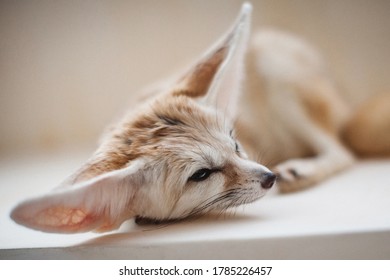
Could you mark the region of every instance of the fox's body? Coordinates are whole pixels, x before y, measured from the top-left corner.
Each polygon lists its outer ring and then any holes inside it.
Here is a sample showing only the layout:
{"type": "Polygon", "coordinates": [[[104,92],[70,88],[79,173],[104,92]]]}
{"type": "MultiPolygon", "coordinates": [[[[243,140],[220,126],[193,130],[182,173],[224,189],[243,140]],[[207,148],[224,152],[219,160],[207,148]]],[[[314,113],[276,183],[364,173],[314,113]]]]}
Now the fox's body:
{"type": "Polygon", "coordinates": [[[243,127],[240,131],[247,137],[248,147],[253,153],[261,153],[261,159],[271,165],[275,165],[291,158],[312,156],[315,152],[309,138],[306,142],[308,125],[315,126],[329,134],[336,134],[345,120],[346,108],[340,99],[332,85],[321,57],[304,42],[294,36],[278,31],[268,30],[256,33],[247,54],[246,80],[241,105],[241,115],[239,115],[239,122],[243,127]]]}
{"type": "Polygon", "coordinates": [[[339,95],[327,71],[325,63],[319,53],[306,42],[290,34],[273,30],[264,30],[255,34],[247,54],[246,73],[247,78],[244,84],[244,92],[241,102],[241,113],[238,118],[239,133],[241,142],[247,150],[248,154],[258,158],[280,174],[279,186],[282,191],[298,190],[317,182],[352,163],[353,157],[341,143],[339,135],[349,115],[349,110],[339,95]]]}
{"type": "Polygon", "coordinates": [[[179,78],[147,95],[105,134],[99,148],[90,160],[51,194],[24,202],[14,209],[11,216],[17,222],[39,230],[68,233],[93,230],[104,231],[115,229],[125,220],[132,218],[159,220],[179,219],[208,212],[213,210],[222,211],[230,207],[252,202],[262,197],[273,185],[278,174],[278,187],[283,191],[299,190],[312,185],[345,168],[353,162],[353,155],[342,145],[340,134],[349,114],[330,79],[320,55],[306,43],[288,34],[269,30],[256,33],[247,49],[251,7],[246,4],[232,30],[179,78]]]}

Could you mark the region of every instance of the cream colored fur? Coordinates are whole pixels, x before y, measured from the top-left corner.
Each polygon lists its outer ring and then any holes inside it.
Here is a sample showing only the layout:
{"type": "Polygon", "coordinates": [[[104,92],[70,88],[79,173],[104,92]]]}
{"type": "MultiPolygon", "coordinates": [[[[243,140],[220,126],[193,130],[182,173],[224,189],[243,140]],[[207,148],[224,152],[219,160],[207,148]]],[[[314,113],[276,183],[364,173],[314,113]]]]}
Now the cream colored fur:
{"type": "Polygon", "coordinates": [[[263,197],[276,180],[270,169],[278,175],[278,187],[284,192],[299,190],[311,186],[353,164],[354,157],[342,143],[339,134],[349,114],[327,72],[321,56],[308,44],[292,35],[272,30],[264,30],[255,34],[249,44],[251,5],[244,4],[238,19],[230,31],[178,78],[152,90],[118,122],[107,131],[98,150],[81,168],[52,193],[23,202],[12,211],[11,216],[18,223],[41,231],[70,233],[94,230],[105,231],[116,229],[127,219],[163,221],[181,219],[206,213],[210,211],[223,211],[228,208],[251,202],[263,197]]]}
{"type": "Polygon", "coordinates": [[[353,161],[353,156],[343,145],[339,139],[338,135],[348,115],[348,109],[339,96],[327,72],[321,57],[309,44],[294,36],[283,32],[272,30],[263,30],[255,35],[248,53],[246,87],[241,104],[243,109],[239,120],[241,139],[249,154],[255,157],[259,155],[261,161],[271,166],[279,175],[278,185],[281,191],[286,192],[297,190],[310,186],[339,171],[350,165],[353,161]]]}

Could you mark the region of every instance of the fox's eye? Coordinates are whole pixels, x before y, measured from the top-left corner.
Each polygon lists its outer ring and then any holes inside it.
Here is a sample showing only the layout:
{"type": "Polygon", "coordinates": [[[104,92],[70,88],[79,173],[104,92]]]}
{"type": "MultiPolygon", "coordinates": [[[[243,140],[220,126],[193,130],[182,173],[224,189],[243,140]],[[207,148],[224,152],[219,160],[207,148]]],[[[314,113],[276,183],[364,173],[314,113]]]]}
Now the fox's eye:
{"type": "Polygon", "coordinates": [[[235,142],[235,149],[236,153],[239,153],[239,146],[237,142],[235,142]]]}
{"type": "Polygon", "coordinates": [[[233,129],[229,131],[231,132],[229,133],[231,138],[234,140],[232,141],[235,141],[235,152],[238,153],[239,153],[239,146],[237,142],[236,143],[235,138],[233,135],[234,135],[234,131],[233,129]]]}
{"type": "Polygon", "coordinates": [[[207,179],[215,170],[204,168],[195,172],[189,179],[189,181],[199,182],[207,179]]]}

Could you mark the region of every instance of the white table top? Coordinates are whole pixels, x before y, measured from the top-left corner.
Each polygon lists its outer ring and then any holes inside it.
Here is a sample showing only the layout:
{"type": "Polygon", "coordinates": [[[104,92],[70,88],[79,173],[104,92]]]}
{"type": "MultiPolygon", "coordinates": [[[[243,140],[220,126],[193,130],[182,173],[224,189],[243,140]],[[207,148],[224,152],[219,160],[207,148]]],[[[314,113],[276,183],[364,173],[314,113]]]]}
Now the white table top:
{"type": "Polygon", "coordinates": [[[133,221],[128,221],[117,231],[105,234],[88,233],[71,235],[51,234],[31,230],[15,224],[8,216],[11,209],[16,203],[28,197],[44,193],[54,187],[80,165],[88,156],[84,153],[68,153],[61,154],[9,159],[4,158],[0,160],[0,259],[27,258],[69,258],[74,259],[85,258],[186,259],[217,258],[221,259],[250,258],[269,258],[273,259],[296,258],[390,258],[390,160],[377,160],[361,161],[350,169],[341,173],[311,189],[298,193],[282,195],[273,190],[265,198],[252,204],[237,208],[219,217],[212,215],[167,226],[136,226],[133,221]]]}

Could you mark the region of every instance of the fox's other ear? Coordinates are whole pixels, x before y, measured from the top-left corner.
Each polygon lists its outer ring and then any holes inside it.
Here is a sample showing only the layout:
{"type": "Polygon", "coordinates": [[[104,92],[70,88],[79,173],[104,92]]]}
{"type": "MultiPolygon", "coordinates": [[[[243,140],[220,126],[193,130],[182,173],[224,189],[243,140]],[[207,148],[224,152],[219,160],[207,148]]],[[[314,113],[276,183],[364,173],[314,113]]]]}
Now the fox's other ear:
{"type": "Polygon", "coordinates": [[[31,228],[48,232],[71,233],[84,232],[93,230],[98,231],[105,231],[112,230],[119,227],[124,221],[134,216],[133,207],[134,199],[140,186],[145,185],[145,177],[143,171],[143,162],[140,160],[135,160],[131,165],[124,168],[106,173],[66,188],[62,188],[46,196],[41,197],[23,202],[14,209],[11,214],[12,219],[18,223],[31,228]]]}
{"type": "Polygon", "coordinates": [[[245,55],[250,29],[250,21],[252,6],[248,3],[244,3],[238,18],[233,26],[224,37],[220,40],[180,79],[175,89],[175,94],[180,94],[199,99],[201,103],[210,105],[230,114],[235,117],[236,107],[240,93],[240,89],[241,81],[244,76],[244,65],[245,55]]]}

